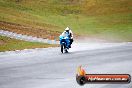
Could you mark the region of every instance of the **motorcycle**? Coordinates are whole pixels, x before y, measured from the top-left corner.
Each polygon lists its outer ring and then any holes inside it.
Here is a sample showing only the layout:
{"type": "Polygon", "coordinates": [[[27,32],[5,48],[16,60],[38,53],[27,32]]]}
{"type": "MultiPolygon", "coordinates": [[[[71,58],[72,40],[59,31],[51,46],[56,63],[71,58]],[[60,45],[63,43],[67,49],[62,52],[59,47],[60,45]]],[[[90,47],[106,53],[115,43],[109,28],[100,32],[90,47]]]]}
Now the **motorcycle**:
{"type": "Polygon", "coordinates": [[[59,37],[60,39],[61,51],[62,53],[66,52],[64,53],[68,53],[68,51],[70,47],[69,48],[70,44],[70,38],[68,37],[64,37],[60,35],[59,37]]]}

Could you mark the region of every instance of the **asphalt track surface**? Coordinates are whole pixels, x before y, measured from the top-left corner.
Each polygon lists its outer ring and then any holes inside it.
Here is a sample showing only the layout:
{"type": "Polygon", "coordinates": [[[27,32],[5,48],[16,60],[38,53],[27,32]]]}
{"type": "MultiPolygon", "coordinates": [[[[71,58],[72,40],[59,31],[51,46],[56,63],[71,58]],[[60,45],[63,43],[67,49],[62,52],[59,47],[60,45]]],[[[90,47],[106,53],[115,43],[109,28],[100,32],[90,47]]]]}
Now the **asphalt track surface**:
{"type": "Polygon", "coordinates": [[[132,43],[106,44],[88,44],[84,43],[86,44],[75,44],[71,49],[68,54],[61,54],[60,52],[60,48],[56,48],[38,49],[30,50],[16,51],[6,52],[0,53],[0,88],[132,88],[132,83],[128,84],[87,84],[83,86],[78,85],[76,82],[76,77],[75,79],[77,67],[80,65],[85,69],[87,73],[91,73],[95,74],[100,73],[105,74],[109,73],[116,74],[128,74],[132,75],[132,43]]]}

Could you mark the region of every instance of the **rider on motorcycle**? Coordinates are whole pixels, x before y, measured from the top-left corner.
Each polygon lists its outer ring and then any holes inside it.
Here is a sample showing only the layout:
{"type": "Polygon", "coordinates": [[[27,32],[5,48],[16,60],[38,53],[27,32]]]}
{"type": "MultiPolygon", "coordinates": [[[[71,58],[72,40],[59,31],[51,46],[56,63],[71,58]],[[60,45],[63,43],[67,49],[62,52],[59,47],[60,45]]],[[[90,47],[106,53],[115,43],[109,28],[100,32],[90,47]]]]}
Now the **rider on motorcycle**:
{"type": "Polygon", "coordinates": [[[61,35],[61,36],[65,37],[68,36],[70,40],[70,44],[69,48],[71,48],[71,45],[73,41],[73,34],[70,28],[68,26],[61,35]]]}

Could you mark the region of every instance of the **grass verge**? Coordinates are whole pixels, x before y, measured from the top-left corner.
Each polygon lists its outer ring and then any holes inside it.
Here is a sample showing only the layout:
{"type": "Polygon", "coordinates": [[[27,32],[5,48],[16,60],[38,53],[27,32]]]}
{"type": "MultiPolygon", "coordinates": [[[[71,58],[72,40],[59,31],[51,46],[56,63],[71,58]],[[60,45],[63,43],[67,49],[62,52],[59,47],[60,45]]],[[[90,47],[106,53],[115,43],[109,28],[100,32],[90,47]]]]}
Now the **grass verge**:
{"type": "Polygon", "coordinates": [[[73,32],[77,34],[82,35],[94,36],[98,38],[101,37],[108,39],[114,39],[122,41],[132,41],[132,6],[132,0],[81,0],[17,0],[0,0],[0,11],[1,11],[0,15],[0,19],[1,23],[0,24],[0,28],[4,29],[5,30],[11,30],[11,31],[23,33],[28,35],[36,36],[44,38],[50,36],[50,35],[58,38],[59,33],[63,31],[65,27],[70,26],[73,31],[73,32]],[[7,22],[16,24],[12,26],[3,25],[2,22],[7,22]],[[27,27],[31,27],[29,28],[23,28],[22,26],[27,27]],[[18,27],[17,25],[18,24],[23,25],[18,27]]]}
{"type": "Polygon", "coordinates": [[[53,45],[44,43],[30,42],[25,41],[21,40],[13,39],[8,37],[2,36],[0,36],[0,52],[7,51],[18,50],[27,49],[40,48],[54,47],[59,46],[57,45],[53,45]]]}

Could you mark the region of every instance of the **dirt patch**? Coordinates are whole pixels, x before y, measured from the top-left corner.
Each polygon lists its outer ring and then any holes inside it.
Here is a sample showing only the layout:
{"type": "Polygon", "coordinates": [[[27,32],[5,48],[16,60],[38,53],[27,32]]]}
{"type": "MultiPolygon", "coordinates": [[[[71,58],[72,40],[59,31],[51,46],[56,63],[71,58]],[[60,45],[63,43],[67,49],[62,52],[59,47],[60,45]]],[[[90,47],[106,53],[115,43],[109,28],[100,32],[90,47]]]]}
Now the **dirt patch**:
{"type": "Polygon", "coordinates": [[[58,31],[53,31],[44,29],[36,28],[29,26],[22,25],[8,22],[0,21],[0,29],[9,31],[14,32],[19,34],[23,34],[36,37],[40,38],[44,38],[45,40],[45,38],[52,39],[58,39],[58,37],[60,34],[60,32],[58,31]]]}
{"type": "MultiPolygon", "coordinates": [[[[54,31],[45,29],[36,28],[29,26],[27,26],[19,24],[12,23],[8,22],[0,21],[0,29],[7,31],[14,32],[20,34],[22,34],[35,37],[47,39],[46,38],[53,40],[55,39],[58,40],[59,40],[59,35],[62,33],[58,31],[54,31]]],[[[74,33],[74,38],[79,38],[80,36],[81,35],[75,34],[74,33]]]]}
{"type": "Polygon", "coordinates": [[[0,40],[0,45],[4,45],[6,43],[2,40],[0,40]]]}

